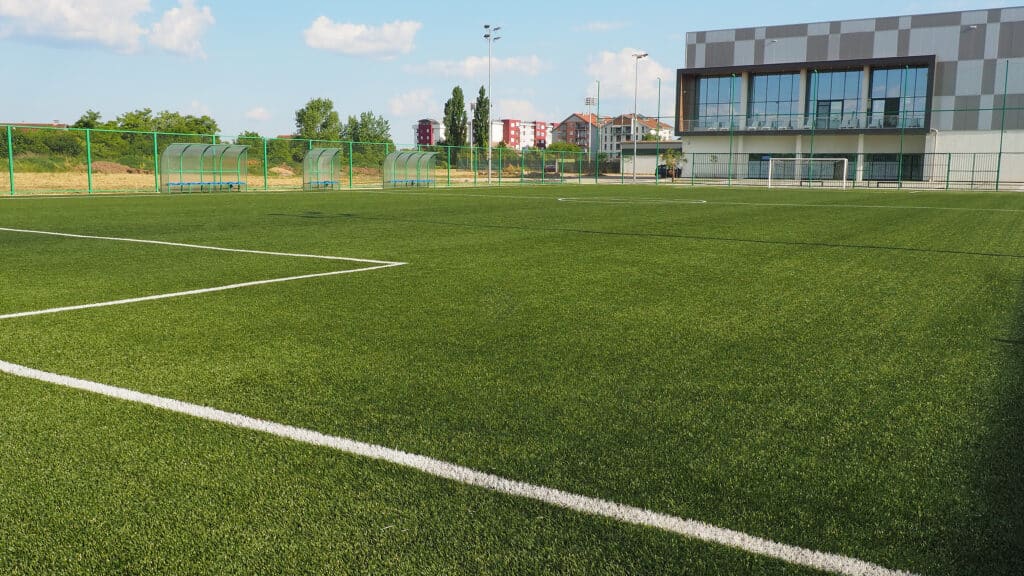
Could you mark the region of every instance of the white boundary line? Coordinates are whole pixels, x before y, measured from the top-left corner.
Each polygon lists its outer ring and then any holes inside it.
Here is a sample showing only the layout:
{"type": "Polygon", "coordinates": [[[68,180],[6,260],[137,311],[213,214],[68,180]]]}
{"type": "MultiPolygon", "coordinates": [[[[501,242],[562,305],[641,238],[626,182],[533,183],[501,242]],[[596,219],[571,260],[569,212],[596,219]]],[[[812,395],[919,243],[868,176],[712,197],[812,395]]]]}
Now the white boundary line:
{"type": "Polygon", "coordinates": [[[406,263],[389,261],[333,256],[241,249],[153,240],[99,236],[14,228],[0,227],[0,231],[7,232],[35,234],[71,238],[127,242],[208,250],[273,256],[306,258],[388,265],[400,265],[406,263]]]}
{"type": "Polygon", "coordinates": [[[1,320],[120,305],[216,292],[269,284],[370,271],[405,265],[407,263],[344,257],[239,249],[151,240],[87,235],[0,227],[1,232],[26,233],[71,238],[116,241],[229,252],[284,257],[311,258],[316,259],[377,264],[367,267],[245,282],[221,286],[93,303],[58,307],[47,309],[4,314],[0,315],[1,320]]]}
{"type": "Polygon", "coordinates": [[[276,283],[370,271],[404,265],[403,263],[392,263],[377,266],[287,277],[247,282],[215,287],[190,290],[172,293],[161,294],[88,304],[67,306],[41,310],[12,313],[0,315],[1,320],[58,313],[79,310],[112,306],[209,293],[261,285],[276,283]]]}
{"type": "Polygon", "coordinates": [[[459,483],[545,503],[569,510],[612,519],[620,522],[659,529],[693,539],[739,549],[749,553],[781,560],[788,563],[850,576],[916,576],[909,572],[892,569],[850,557],[784,544],[733,530],[636,507],[505,478],[441,460],[342,437],[332,436],[311,430],[254,418],[213,408],[39,370],[11,363],[0,361],[0,372],[20,377],[85,391],[232,426],[386,462],[459,483]]]}

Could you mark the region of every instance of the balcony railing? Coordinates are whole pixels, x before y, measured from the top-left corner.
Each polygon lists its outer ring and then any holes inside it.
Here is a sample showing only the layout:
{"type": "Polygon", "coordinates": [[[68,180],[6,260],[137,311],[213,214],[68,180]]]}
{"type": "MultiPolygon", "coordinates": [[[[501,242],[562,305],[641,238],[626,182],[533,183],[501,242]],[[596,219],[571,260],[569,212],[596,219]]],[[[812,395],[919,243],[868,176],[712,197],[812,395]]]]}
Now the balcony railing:
{"type": "Polygon", "coordinates": [[[720,116],[684,121],[682,129],[686,132],[719,132],[742,131],[747,132],[770,131],[865,130],[925,129],[925,112],[905,112],[898,114],[874,114],[856,113],[825,115],[762,115],[720,116]]]}

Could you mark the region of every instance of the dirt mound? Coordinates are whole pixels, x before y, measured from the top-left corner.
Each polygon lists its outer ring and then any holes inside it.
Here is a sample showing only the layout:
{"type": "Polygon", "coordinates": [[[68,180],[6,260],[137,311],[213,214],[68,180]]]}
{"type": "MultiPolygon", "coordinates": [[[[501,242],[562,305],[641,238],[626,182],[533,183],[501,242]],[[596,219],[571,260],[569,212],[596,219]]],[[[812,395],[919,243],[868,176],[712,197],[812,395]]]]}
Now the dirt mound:
{"type": "Polygon", "coordinates": [[[93,173],[104,174],[141,174],[146,173],[145,171],[114,162],[102,161],[92,162],[92,169],[93,173]]]}
{"type": "Polygon", "coordinates": [[[285,166],[277,166],[269,169],[269,172],[275,175],[280,176],[288,177],[295,176],[295,174],[289,167],[285,166]]]}

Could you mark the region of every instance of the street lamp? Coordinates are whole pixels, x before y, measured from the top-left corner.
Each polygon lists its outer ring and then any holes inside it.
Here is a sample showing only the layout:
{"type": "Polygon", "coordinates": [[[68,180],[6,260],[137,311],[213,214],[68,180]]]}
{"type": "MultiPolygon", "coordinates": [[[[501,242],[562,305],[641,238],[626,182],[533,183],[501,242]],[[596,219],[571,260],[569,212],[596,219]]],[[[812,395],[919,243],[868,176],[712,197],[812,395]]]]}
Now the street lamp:
{"type": "Polygon", "coordinates": [[[488,169],[488,185],[491,185],[492,173],[492,167],[491,160],[492,156],[491,111],[493,108],[491,94],[491,59],[493,43],[502,38],[496,34],[502,27],[485,24],[484,27],[485,31],[484,38],[487,42],[488,46],[488,73],[487,96],[488,101],[487,116],[487,147],[488,169]]]}
{"type": "Polygon", "coordinates": [[[635,184],[636,180],[637,148],[636,133],[637,111],[638,79],[638,69],[639,61],[650,54],[645,53],[635,53],[631,56],[635,59],[635,71],[634,78],[635,82],[634,91],[634,113],[632,118],[631,127],[633,142],[633,147],[632,170],[633,170],[632,179],[635,184]]]}
{"type": "Polygon", "coordinates": [[[587,147],[588,155],[593,156],[593,142],[592,129],[591,127],[595,119],[592,114],[592,107],[596,105],[597,99],[593,97],[585,97],[585,106],[587,106],[588,112],[588,142],[587,147]]]}

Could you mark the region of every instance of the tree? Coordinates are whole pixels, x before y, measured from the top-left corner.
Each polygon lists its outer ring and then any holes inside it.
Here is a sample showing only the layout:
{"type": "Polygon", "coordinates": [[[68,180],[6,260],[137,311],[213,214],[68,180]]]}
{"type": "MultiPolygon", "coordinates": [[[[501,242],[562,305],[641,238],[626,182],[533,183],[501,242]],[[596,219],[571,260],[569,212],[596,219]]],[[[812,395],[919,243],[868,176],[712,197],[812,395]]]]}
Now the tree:
{"type": "Polygon", "coordinates": [[[341,133],[341,138],[346,141],[369,143],[393,143],[390,131],[390,123],[382,116],[375,115],[372,111],[362,112],[358,117],[350,116],[341,133]]]}
{"type": "Polygon", "coordinates": [[[477,146],[486,148],[489,137],[490,113],[490,102],[484,87],[481,86],[476,100],[476,104],[473,117],[473,142],[477,146]]]}
{"type": "Polygon", "coordinates": [[[568,152],[577,153],[582,151],[582,148],[578,145],[566,142],[556,142],[547,146],[547,151],[560,152],[568,152]]]}
{"type": "Polygon", "coordinates": [[[666,165],[667,171],[673,183],[675,179],[677,169],[680,163],[686,161],[681,151],[673,148],[669,148],[661,152],[661,157],[662,163],[666,165]]]}
{"type": "Polygon", "coordinates": [[[207,115],[199,116],[185,115],[165,110],[157,114],[152,122],[154,131],[177,134],[215,134],[220,131],[216,121],[207,115]]]}
{"type": "Polygon", "coordinates": [[[101,115],[99,112],[89,109],[72,125],[73,128],[86,129],[92,129],[100,127],[101,115]]]}
{"type": "Polygon", "coordinates": [[[296,126],[298,135],[302,138],[314,140],[340,140],[341,126],[338,113],[334,109],[332,100],[325,98],[314,98],[296,112],[296,126]]]}
{"type": "Polygon", "coordinates": [[[465,146],[467,139],[467,118],[465,110],[464,94],[460,86],[453,87],[452,96],[446,102],[444,108],[444,123],[446,134],[445,145],[452,146],[458,147],[465,146]]]}
{"type": "Polygon", "coordinates": [[[127,112],[120,115],[115,120],[114,127],[120,130],[137,131],[145,131],[150,132],[154,130],[154,120],[152,115],[152,111],[149,107],[144,109],[127,112]]]}

